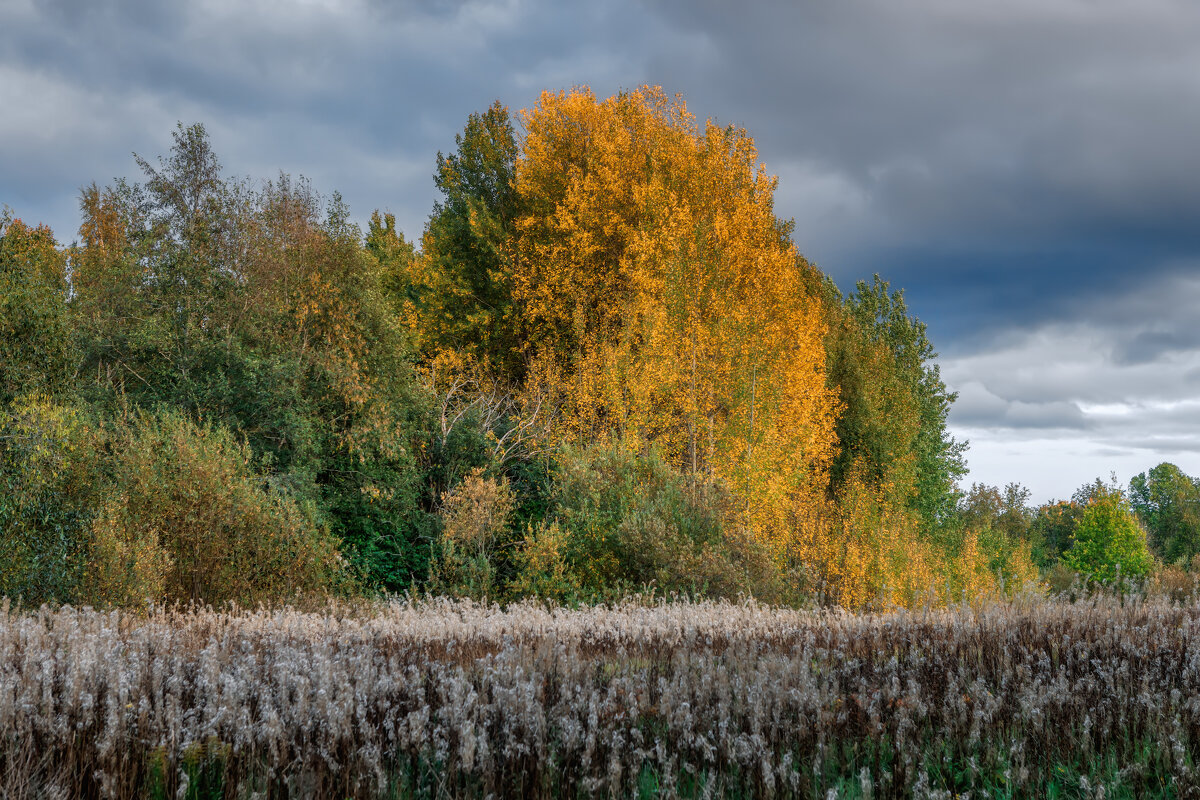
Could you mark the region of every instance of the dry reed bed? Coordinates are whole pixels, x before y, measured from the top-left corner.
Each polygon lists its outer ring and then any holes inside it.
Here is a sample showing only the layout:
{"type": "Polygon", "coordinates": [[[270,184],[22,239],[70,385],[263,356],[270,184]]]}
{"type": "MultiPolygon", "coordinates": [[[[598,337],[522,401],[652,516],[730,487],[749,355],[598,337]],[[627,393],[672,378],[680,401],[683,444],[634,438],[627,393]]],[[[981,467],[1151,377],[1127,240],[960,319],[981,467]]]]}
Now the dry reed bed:
{"type": "Polygon", "coordinates": [[[324,611],[160,611],[149,616],[69,609],[0,613],[0,795],[5,796],[186,797],[202,777],[228,797],[377,797],[417,790],[429,796],[630,796],[647,793],[722,796],[936,796],[976,785],[1007,785],[1017,797],[1042,794],[1055,769],[1075,763],[1087,784],[1088,763],[1114,763],[1118,780],[1137,793],[1192,797],[1200,780],[1194,766],[1200,734],[1200,615],[1195,608],[1106,600],[1081,603],[1028,603],[866,616],[773,609],[753,604],[633,604],[577,610],[519,606],[508,610],[446,601],[324,611]]]}

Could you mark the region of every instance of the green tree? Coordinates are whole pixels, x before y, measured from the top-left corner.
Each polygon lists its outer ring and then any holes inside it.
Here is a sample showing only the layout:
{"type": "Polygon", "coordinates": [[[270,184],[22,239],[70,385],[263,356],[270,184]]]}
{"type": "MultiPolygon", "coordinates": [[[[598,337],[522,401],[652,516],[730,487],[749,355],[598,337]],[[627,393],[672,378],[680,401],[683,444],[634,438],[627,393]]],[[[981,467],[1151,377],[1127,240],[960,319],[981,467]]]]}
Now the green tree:
{"type": "Polygon", "coordinates": [[[381,215],[377,209],[370,216],[365,244],[367,252],[378,262],[380,270],[380,285],[384,295],[391,304],[395,313],[402,319],[414,318],[419,297],[414,269],[417,257],[415,248],[396,227],[394,214],[388,213],[381,215]]]}
{"type": "Polygon", "coordinates": [[[67,316],[67,284],[65,278],[65,256],[57,249],[53,233],[45,226],[30,228],[5,209],[0,214],[0,407],[11,402],[18,396],[35,393],[57,394],[67,389],[74,366],[67,316]]]}
{"type": "Polygon", "coordinates": [[[844,409],[838,423],[840,450],[830,473],[835,488],[861,464],[879,487],[890,486],[920,515],[927,529],[951,520],[957,503],[956,483],[966,472],[964,454],[967,444],[950,437],[945,423],[956,394],[947,389],[935,360],[937,355],[928,339],[926,325],[908,313],[902,291],[893,291],[877,274],[870,284],[859,280],[855,291],[842,300],[835,288],[822,287],[832,320],[826,346],[829,351],[829,381],[837,386],[844,409]]]}
{"type": "Polygon", "coordinates": [[[423,250],[415,281],[415,316],[410,320],[424,355],[431,357],[443,351],[470,355],[477,363],[490,363],[502,375],[518,377],[524,365],[519,357],[512,302],[512,255],[507,245],[513,223],[520,212],[520,199],[513,184],[518,148],[508,109],[496,102],[484,113],[472,113],[462,134],[456,135],[456,151],[448,156],[438,152],[434,181],[444,198],[435,205],[422,241],[423,250]]]}
{"type": "Polygon", "coordinates": [[[1082,485],[1072,494],[1071,501],[1080,506],[1085,507],[1095,500],[1107,496],[1113,492],[1117,482],[1115,471],[1107,482],[1099,476],[1093,480],[1082,485]]]}
{"type": "Polygon", "coordinates": [[[980,529],[989,528],[996,529],[1013,539],[1027,539],[1034,512],[1028,507],[1030,490],[1016,483],[1010,483],[1003,488],[975,483],[959,503],[959,517],[965,525],[980,529]]]}
{"type": "Polygon", "coordinates": [[[84,355],[80,384],[86,396],[115,416],[126,406],[148,410],[167,408],[226,427],[244,436],[272,487],[314,507],[320,523],[329,527],[373,583],[398,590],[426,572],[436,493],[423,491],[417,455],[430,427],[428,401],[416,386],[406,337],[387,298],[387,285],[404,266],[405,243],[378,218],[368,247],[338,194],[326,201],[305,182],[285,175],[259,185],[223,179],[202,125],[177,129],[171,153],[154,167],[139,157],[147,182],[84,190],[81,244],[72,254],[75,295],[70,304],[84,355]]]}
{"type": "Polygon", "coordinates": [[[177,127],[170,156],[154,167],[145,158],[134,157],[148,179],[144,185],[120,181],[104,190],[92,185],[81,196],[81,245],[71,252],[72,306],[82,351],[82,374],[90,376],[89,397],[114,389],[142,404],[167,402],[198,411],[218,402],[213,395],[231,395],[227,378],[238,355],[234,296],[241,287],[244,238],[239,237],[238,223],[246,221],[237,201],[238,187],[222,180],[220,165],[201,124],[177,127]]]}
{"type": "Polygon", "coordinates": [[[1108,488],[1097,492],[1085,508],[1073,533],[1071,546],[1064,554],[1063,561],[1067,566],[1092,580],[1110,584],[1120,578],[1132,578],[1147,575],[1154,565],[1147,545],[1146,534],[1130,507],[1128,500],[1119,489],[1108,488]]]}
{"type": "Polygon", "coordinates": [[[1053,501],[1037,508],[1029,525],[1029,535],[1034,560],[1040,569],[1047,570],[1060,560],[1065,552],[1071,545],[1074,532],[1086,507],[1086,503],[1078,503],[1074,501],[1053,501]]]}
{"type": "Polygon", "coordinates": [[[1147,529],[1150,548],[1167,563],[1187,563],[1200,552],[1200,482],[1184,473],[1176,465],[1164,462],[1145,473],[1140,474],[1131,479],[1130,490],[1131,505],[1147,529]]]}

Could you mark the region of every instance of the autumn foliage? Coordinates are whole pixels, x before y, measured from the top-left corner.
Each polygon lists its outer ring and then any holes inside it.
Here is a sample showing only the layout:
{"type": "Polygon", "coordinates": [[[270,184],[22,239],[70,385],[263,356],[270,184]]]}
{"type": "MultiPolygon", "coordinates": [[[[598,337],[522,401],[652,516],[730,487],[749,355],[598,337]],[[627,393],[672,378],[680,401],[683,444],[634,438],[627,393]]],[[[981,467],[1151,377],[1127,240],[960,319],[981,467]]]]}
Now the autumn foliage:
{"type": "MultiPolygon", "coordinates": [[[[531,359],[550,361],[563,383],[562,435],[566,440],[587,441],[610,435],[643,452],[654,448],[677,469],[716,476],[766,510],[821,485],[834,450],[835,399],[824,379],[823,323],[818,302],[803,291],[797,253],[771,208],[775,181],[759,167],[753,143],[744,132],[708,124],[701,132],[681,101],[649,88],[598,101],[587,91],[543,95],[538,107],[524,114],[524,157],[517,163],[516,184],[527,213],[517,220],[515,298],[523,313],[531,359]]],[[[765,512],[758,515],[765,536],[782,539],[765,512]]]]}
{"type": "MultiPolygon", "coordinates": [[[[696,121],[680,98],[647,86],[602,100],[586,89],[543,93],[537,105],[519,114],[520,142],[503,107],[471,117],[454,156],[439,158],[438,181],[447,198],[431,218],[424,255],[414,260],[410,328],[444,332],[447,310],[436,287],[472,287],[460,299],[457,335],[424,338],[422,350],[429,368],[451,364],[510,383],[526,408],[552,406],[556,413],[538,431],[553,446],[607,443],[634,460],[660,460],[695,483],[719,487],[731,497],[718,515],[727,542],[740,531],[768,549],[777,566],[775,589],[756,583],[760,595],[788,585],[795,593],[856,607],[999,590],[989,548],[961,530],[932,535],[953,509],[954,480],[962,473],[961,449],[944,431],[951,396],[939,379],[923,326],[907,315],[902,296],[878,281],[845,299],[798,252],[772,203],[777,181],[760,165],[753,141],[744,130],[696,121]]],[[[525,538],[530,559],[561,576],[559,595],[597,587],[593,535],[575,530],[560,497],[558,511],[525,538]]],[[[647,550],[643,525],[635,524],[614,535],[630,552],[647,550]]],[[[577,449],[559,457],[563,481],[578,459],[611,458],[577,449]]],[[[547,586],[536,570],[517,584],[547,586]]]]}
{"type": "Polygon", "coordinates": [[[390,214],[375,212],[363,233],[338,195],[326,198],[287,174],[263,183],[226,178],[201,126],[178,127],[170,154],[154,163],[137,157],[145,181],[84,188],[78,241],[69,247],[5,214],[0,232],[0,472],[9,487],[0,508],[6,527],[4,592],[26,598],[136,605],[165,600],[258,601],[305,592],[427,590],[506,600],[532,595],[564,601],[611,600],[637,590],[879,608],[1006,592],[1036,577],[1027,540],[990,520],[970,522],[960,511],[963,446],[945,431],[952,394],[941,381],[924,327],[885,282],[861,283],[847,296],[802,256],[774,206],[775,186],[746,130],[694,118],[681,98],[646,86],[601,100],[586,88],[546,93],[515,117],[498,103],[470,117],[452,152],[437,157],[434,181],[441,194],[422,236],[407,240],[390,214]]]}

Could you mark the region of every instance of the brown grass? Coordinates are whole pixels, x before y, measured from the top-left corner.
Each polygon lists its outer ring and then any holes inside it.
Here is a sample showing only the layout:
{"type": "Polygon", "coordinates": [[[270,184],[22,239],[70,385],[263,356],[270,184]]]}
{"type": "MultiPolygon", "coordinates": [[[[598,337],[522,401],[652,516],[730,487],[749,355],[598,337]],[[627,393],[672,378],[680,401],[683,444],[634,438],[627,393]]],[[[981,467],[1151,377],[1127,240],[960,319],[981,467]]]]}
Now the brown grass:
{"type": "Polygon", "coordinates": [[[1070,604],[1036,601],[864,616],[774,609],[754,604],[627,604],[578,610],[522,605],[509,609],[449,601],[329,607],[321,612],[160,610],[147,615],[70,609],[0,613],[0,797],[176,797],[585,796],[945,796],[974,787],[1006,787],[1007,797],[1040,796],[1056,781],[1071,781],[1083,797],[1105,783],[1136,796],[1194,796],[1200,783],[1194,768],[1200,734],[1200,611],[1195,607],[1103,598],[1070,604]]]}

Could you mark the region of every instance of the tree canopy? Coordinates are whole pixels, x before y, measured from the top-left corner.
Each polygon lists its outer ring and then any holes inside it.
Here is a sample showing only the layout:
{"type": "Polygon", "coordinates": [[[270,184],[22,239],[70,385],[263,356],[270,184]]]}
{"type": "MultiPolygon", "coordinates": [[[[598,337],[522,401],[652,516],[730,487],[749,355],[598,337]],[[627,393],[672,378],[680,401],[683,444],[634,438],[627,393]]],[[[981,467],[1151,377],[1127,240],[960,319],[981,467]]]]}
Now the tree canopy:
{"type": "MultiPolygon", "coordinates": [[[[177,126],[169,153],[155,160],[134,156],[144,180],[85,186],[78,241],[69,248],[6,213],[0,220],[0,508],[7,562],[0,591],[25,597],[135,604],[147,599],[262,600],[293,592],[449,589],[482,597],[611,598],[644,587],[720,596],[751,593],[785,602],[833,602],[858,607],[1003,591],[1030,578],[1034,514],[1019,489],[959,491],[965,445],[949,436],[946,417],[955,397],[942,380],[925,326],[879,275],[845,295],[801,253],[774,204],[776,187],[747,131],[694,118],[681,97],[647,86],[601,99],[583,87],[543,94],[516,115],[498,103],[469,116],[450,153],[436,155],[434,182],[441,195],[420,235],[406,237],[391,214],[375,211],[360,231],[340,195],[322,196],[302,178],[240,179],[227,177],[202,125],[177,126]]],[[[1189,483],[1159,468],[1135,491],[1135,507],[1155,532],[1152,543],[1182,559],[1195,551],[1183,514],[1189,483]]],[[[1057,558],[1068,534],[1055,528],[1038,557],[1057,558]]]]}

